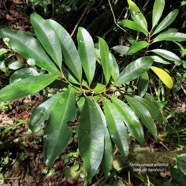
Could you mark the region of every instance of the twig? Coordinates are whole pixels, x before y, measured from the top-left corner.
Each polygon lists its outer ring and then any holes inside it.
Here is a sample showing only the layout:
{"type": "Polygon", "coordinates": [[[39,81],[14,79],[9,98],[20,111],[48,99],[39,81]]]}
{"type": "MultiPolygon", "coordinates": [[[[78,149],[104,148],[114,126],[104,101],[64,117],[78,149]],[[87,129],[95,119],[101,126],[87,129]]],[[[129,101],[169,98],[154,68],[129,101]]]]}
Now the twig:
{"type": "Polygon", "coordinates": [[[115,25],[119,28],[126,33],[128,32],[117,23],[117,18],[116,20],[115,14],[112,7],[110,0],[108,0],[108,1],[110,8],[114,21],[115,25]]]}
{"type": "Polygon", "coordinates": [[[72,37],[77,29],[77,28],[79,25],[84,16],[90,7],[92,2],[92,0],[91,0],[85,9],[83,13],[79,19],[73,30],[71,34],[71,38],[72,37]]]}

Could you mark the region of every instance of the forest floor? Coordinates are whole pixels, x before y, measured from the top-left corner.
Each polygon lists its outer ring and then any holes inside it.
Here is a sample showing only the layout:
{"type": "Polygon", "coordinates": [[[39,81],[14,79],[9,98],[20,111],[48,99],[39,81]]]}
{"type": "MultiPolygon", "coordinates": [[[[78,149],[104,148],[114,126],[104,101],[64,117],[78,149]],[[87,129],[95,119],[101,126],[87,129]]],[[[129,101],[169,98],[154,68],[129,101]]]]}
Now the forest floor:
{"type": "MultiPolygon", "coordinates": [[[[42,134],[37,134],[37,136],[33,136],[31,132],[28,128],[28,124],[33,108],[36,107],[43,98],[41,95],[37,94],[31,97],[28,97],[5,103],[0,103],[0,186],[10,185],[15,186],[56,186],[60,185],[67,186],[83,186],[83,181],[79,168],[83,161],[77,155],[77,139],[73,139],[63,155],[55,162],[54,167],[51,171],[47,172],[47,168],[43,162],[43,147],[42,134]]],[[[135,151],[130,157],[128,162],[154,163],[164,163],[168,162],[169,167],[163,172],[154,173],[154,176],[164,179],[166,177],[170,177],[170,169],[174,164],[173,157],[179,153],[179,148],[181,148],[181,152],[183,152],[186,141],[181,141],[178,146],[178,139],[170,137],[165,140],[159,139],[158,142],[154,142],[147,135],[146,140],[145,147],[140,150],[146,153],[145,154],[141,153],[141,156],[136,157],[139,152],[140,151],[136,150],[139,146],[135,146],[135,151]],[[158,149],[157,157],[161,156],[161,161],[156,160],[155,156],[151,155],[158,149]],[[162,149],[166,150],[167,154],[162,155],[162,149]],[[154,160],[149,157],[153,156],[154,160]]],[[[26,4],[25,1],[19,0],[0,0],[0,28],[9,28],[18,30],[33,31],[29,21],[29,16],[32,11],[31,7],[26,4]]],[[[186,124],[186,104],[185,95],[186,85],[185,82],[179,92],[167,91],[166,95],[167,103],[167,112],[166,110],[167,121],[173,125],[172,132],[176,126],[180,126],[182,124],[186,124]]],[[[0,70],[0,89],[9,83],[9,77],[7,76],[0,70]]],[[[100,179],[102,179],[101,175],[95,182],[94,186],[98,185],[100,179]]],[[[118,173],[122,176],[128,173],[126,168],[125,171],[118,173]]],[[[0,48],[5,47],[1,39],[0,44],[0,48]]],[[[126,176],[129,182],[131,183],[130,176],[126,176]]],[[[164,127],[160,127],[159,130],[164,130],[164,127]]],[[[135,186],[135,180],[133,184],[135,186]]]]}

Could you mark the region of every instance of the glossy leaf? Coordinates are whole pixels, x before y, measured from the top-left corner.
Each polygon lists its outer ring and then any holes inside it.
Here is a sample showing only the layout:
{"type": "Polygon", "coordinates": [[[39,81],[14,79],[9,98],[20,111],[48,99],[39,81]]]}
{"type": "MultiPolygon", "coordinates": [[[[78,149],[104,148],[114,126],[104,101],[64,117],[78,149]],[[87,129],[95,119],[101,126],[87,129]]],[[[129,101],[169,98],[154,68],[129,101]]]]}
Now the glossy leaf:
{"type": "Polygon", "coordinates": [[[56,104],[56,103],[60,101],[62,96],[61,97],[61,93],[59,94],[53,95],[52,97],[45,101],[35,108],[34,109],[32,112],[32,114],[29,122],[29,126],[30,130],[34,133],[36,133],[41,130],[45,127],[45,121],[48,120],[50,114],[53,109],[53,108],[56,104]]]}
{"type": "Polygon", "coordinates": [[[107,123],[111,137],[114,142],[122,155],[125,159],[128,155],[129,151],[129,137],[127,131],[127,129],[123,121],[123,118],[120,113],[117,109],[115,105],[111,103],[108,99],[104,98],[104,111],[107,123]]]}
{"type": "Polygon", "coordinates": [[[22,31],[6,29],[4,28],[5,29],[1,29],[2,35],[3,38],[7,38],[9,39],[8,43],[11,48],[16,52],[20,54],[25,58],[27,59],[31,58],[35,60],[37,66],[38,66],[54,74],[60,74],[60,72],[54,64],[46,53],[41,45],[38,40],[33,37],[25,32],[22,31]]]}
{"type": "Polygon", "coordinates": [[[97,110],[99,111],[102,118],[103,125],[104,131],[104,150],[103,161],[102,161],[104,173],[105,177],[108,177],[109,176],[109,172],[110,172],[112,168],[113,158],[112,143],[110,138],[110,134],[108,130],[108,126],[107,125],[105,116],[103,112],[99,106],[100,105],[96,104],[97,110]]]}
{"type": "Polygon", "coordinates": [[[171,89],[173,86],[173,81],[169,74],[167,72],[160,68],[153,66],[151,66],[151,70],[153,70],[153,71],[160,79],[167,87],[171,89]]]}
{"type": "Polygon", "coordinates": [[[96,60],[95,56],[94,45],[92,37],[90,35],[84,28],[80,27],[78,29],[77,39],[78,41],[78,50],[82,65],[86,76],[89,83],[90,85],[94,77],[96,65],[96,60]]]}
{"type": "Polygon", "coordinates": [[[126,27],[132,30],[133,30],[144,33],[147,37],[148,33],[143,27],[140,27],[142,26],[137,23],[131,20],[129,20],[125,19],[125,20],[118,21],[120,22],[118,23],[124,27],[126,27]]]}
{"type": "Polygon", "coordinates": [[[19,80],[34,76],[38,76],[40,74],[33,68],[23,68],[21,69],[16,71],[12,74],[10,78],[10,82],[12,83],[19,80]]]}
{"type": "Polygon", "coordinates": [[[171,64],[170,61],[165,60],[165,59],[155,55],[154,56],[150,56],[155,62],[165,64],[171,64]]]}
{"type": "Polygon", "coordinates": [[[1,48],[0,51],[0,56],[8,52],[10,50],[3,48],[1,48]]]}
{"type": "Polygon", "coordinates": [[[121,55],[121,56],[126,55],[130,47],[126,46],[119,45],[115,46],[112,48],[112,49],[121,55]]]}
{"type": "Polygon", "coordinates": [[[144,96],[147,91],[149,84],[149,77],[147,72],[144,72],[140,77],[138,87],[138,93],[140,96],[144,96]]]}
{"type": "Polygon", "coordinates": [[[138,116],[150,132],[151,132],[155,139],[157,139],[157,129],[155,124],[149,111],[136,99],[127,95],[125,97],[127,101],[133,110],[138,116]]]}
{"type": "Polygon", "coordinates": [[[101,63],[104,75],[106,83],[107,85],[109,81],[112,73],[112,68],[113,66],[111,53],[109,52],[109,48],[105,40],[101,38],[99,38],[99,46],[101,61],[101,63]]]}
{"type": "Polygon", "coordinates": [[[160,34],[155,38],[154,38],[153,42],[156,43],[154,42],[165,41],[176,41],[181,42],[186,41],[186,35],[185,33],[175,32],[168,32],[170,33],[165,32],[160,34]]]}
{"type": "Polygon", "coordinates": [[[154,35],[160,32],[169,26],[175,19],[178,13],[178,9],[176,9],[172,11],[164,18],[153,32],[153,36],[154,35]]]}
{"type": "Polygon", "coordinates": [[[145,41],[139,41],[137,42],[136,40],[136,42],[132,44],[127,54],[130,55],[131,55],[138,52],[139,51],[145,48],[149,45],[149,43],[145,41]]]}
{"type": "Polygon", "coordinates": [[[152,28],[154,28],[158,23],[163,13],[163,12],[165,5],[165,0],[155,0],[152,13],[152,28]]]}
{"type": "Polygon", "coordinates": [[[82,97],[78,97],[76,101],[76,102],[78,109],[78,114],[80,115],[82,111],[85,101],[85,97],[83,95],[82,97]]]}
{"type": "Polygon", "coordinates": [[[138,24],[148,32],[148,27],[147,29],[148,25],[147,27],[147,22],[144,16],[141,12],[137,5],[131,0],[127,0],[128,3],[131,11],[131,16],[135,23],[136,22],[138,24]]]}
{"type": "Polygon", "coordinates": [[[175,61],[173,62],[177,61],[181,61],[181,59],[175,54],[167,50],[163,49],[155,49],[150,51],[161,56],[162,57],[171,61],[175,61]]]}
{"type": "Polygon", "coordinates": [[[122,71],[114,84],[117,85],[123,84],[135,79],[136,78],[140,76],[141,74],[145,72],[149,69],[153,62],[152,58],[148,57],[142,57],[138,59],[133,62],[132,62],[122,71]]]}
{"type": "Polygon", "coordinates": [[[21,98],[28,95],[32,95],[36,93],[50,84],[57,78],[57,76],[51,75],[40,75],[38,76],[28,77],[28,78],[20,80],[8,85],[2,89],[0,91],[0,102],[3,102],[12,100],[16,99],[21,98]]]}
{"type": "Polygon", "coordinates": [[[24,64],[22,62],[18,61],[13,61],[9,63],[8,66],[9,69],[16,70],[21,69],[19,68],[23,67],[24,64]]]}
{"type": "Polygon", "coordinates": [[[61,95],[60,100],[58,96],[58,101],[56,101],[50,113],[49,119],[44,131],[44,146],[45,144],[44,153],[44,159],[45,163],[49,168],[50,169],[53,165],[54,162],[58,157],[65,149],[72,135],[72,129],[68,128],[66,123],[70,120],[74,120],[76,116],[75,98],[75,94],[72,90],[68,89],[63,93],[59,95],[61,95]]]}
{"type": "Polygon", "coordinates": [[[43,47],[51,57],[57,65],[60,69],[62,65],[62,55],[60,43],[58,38],[56,34],[53,30],[46,22],[41,16],[36,13],[32,13],[30,17],[31,23],[34,28],[35,33],[37,37],[41,43],[43,47]]]}
{"type": "Polygon", "coordinates": [[[53,20],[47,20],[47,24],[54,30],[58,37],[61,45],[62,51],[65,61],[64,61],[70,70],[76,77],[79,81],[80,82],[81,82],[82,74],[82,67],[80,58],[78,52],[74,43],[70,35],[69,34],[60,24],[53,20]]]}
{"type": "Polygon", "coordinates": [[[80,117],[80,122],[78,131],[78,135],[79,143],[78,141],[79,146],[79,150],[80,154],[83,159],[87,174],[87,178],[89,183],[90,183],[92,178],[96,173],[101,163],[103,157],[104,149],[104,129],[103,124],[102,117],[96,103],[90,98],[87,97],[80,117]]]}
{"type": "Polygon", "coordinates": [[[144,134],[142,126],[138,118],[131,108],[126,104],[122,101],[114,97],[111,97],[112,101],[122,116],[124,121],[128,128],[132,136],[142,145],[144,142],[144,134]]]}
{"type": "Polygon", "coordinates": [[[135,100],[136,98],[140,103],[144,105],[146,109],[150,112],[151,115],[160,125],[163,120],[163,117],[161,112],[159,108],[158,109],[157,105],[152,102],[148,101],[148,100],[143,98],[139,96],[135,96],[135,100]]]}
{"type": "Polygon", "coordinates": [[[112,79],[115,81],[119,75],[119,67],[117,62],[114,56],[115,55],[110,54],[112,55],[112,61],[113,65],[112,70],[112,79]]]}

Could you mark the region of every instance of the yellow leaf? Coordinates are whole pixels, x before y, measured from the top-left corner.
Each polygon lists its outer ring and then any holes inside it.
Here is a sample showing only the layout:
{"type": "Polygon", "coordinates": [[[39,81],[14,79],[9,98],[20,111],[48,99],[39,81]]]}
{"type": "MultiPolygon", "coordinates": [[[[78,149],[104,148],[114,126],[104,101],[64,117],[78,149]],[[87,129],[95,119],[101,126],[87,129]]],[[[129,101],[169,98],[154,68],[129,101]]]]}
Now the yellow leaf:
{"type": "Polygon", "coordinates": [[[170,90],[173,86],[173,81],[169,74],[167,72],[160,68],[153,66],[151,66],[151,70],[153,70],[153,71],[160,79],[170,90]]]}

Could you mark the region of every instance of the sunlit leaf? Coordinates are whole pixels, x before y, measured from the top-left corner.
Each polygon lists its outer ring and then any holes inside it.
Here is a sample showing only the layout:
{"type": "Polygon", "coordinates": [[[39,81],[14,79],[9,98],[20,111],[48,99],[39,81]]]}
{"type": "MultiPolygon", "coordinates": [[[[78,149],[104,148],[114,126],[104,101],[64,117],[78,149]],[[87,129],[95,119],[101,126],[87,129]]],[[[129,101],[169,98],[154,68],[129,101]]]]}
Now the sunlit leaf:
{"type": "Polygon", "coordinates": [[[163,49],[155,49],[150,51],[161,56],[162,57],[171,61],[175,61],[173,62],[177,61],[181,61],[181,59],[175,54],[167,50],[163,49]]]}
{"type": "Polygon", "coordinates": [[[155,0],[152,13],[152,28],[154,28],[158,23],[163,13],[163,12],[165,5],[165,0],[155,0]]]}
{"type": "Polygon", "coordinates": [[[157,139],[157,129],[155,124],[149,111],[136,99],[130,96],[126,95],[125,96],[125,97],[127,101],[133,110],[138,116],[150,132],[151,132],[155,139],[157,139]]]}
{"type": "Polygon", "coordinates": [[[153,42],[156,43],[154,42],[165,41],[176,41],[181,42],[186,41],[186,35],[185,33],[175,32],[171,32],[173,33],[169,32],[169,33],[165,32],[164,34],[164,32],[160,34],[155,38],[154,38],[153,42]]]}
{"type": "Polygon", "coordinates": [[[17,61],[13,61],[9,63],[8,68],[13,70],[17,70],[21,68],[21,66],[22,68],[24,64],[21,62],[17,61]]]}
{"type": "Polygon", "coordinates": [[[91,182],[92,177],[95,175],[101,163],[103,157],[104,149],[104,130],[102,118],[102,115],[101,115],[97,105],[92,99],[87,97],[83,108],[81,114],[80,118],[80,122],[78,131],[79,149],[80,154],[83,159],[84,163],[86,169],[88,182],[91,182]]]}
{"type": "Polygon", "coordinates": [[[171,62],[164,59],[164,58],[154,55],[155,56],[150,56],[155,62],[165,64],[171,64],[171,62]]]}
{"type": "Polygon", "coordinates": [[[114,97],[111,97],[111,99],[114,104],[122,116],[124,121],[133,137],[141,144],[145,143],[144,142],[144,134],[142,126],[138,118],[131,108],[126,104],[122,101],[114,97]]]}
{"type": "Polygon", "coordinates": [[[62,65],[62,56],[61,47],[59,41],[59,40],[56,34],[53,30],[46,22],[41,16],[36,13],[32,13],[30,17],[31,23],[34,28],[35,33],[37,36],[37,37],[41,43],[43,47],[51,57],[57,65],[60,69],[62,65]]]}
{"type": "Polygon", "coordinates": [[[93,80],[95,71],[96,63],[95,53],[94,49],[94,45],[92,37],[90,35],[84,28],[80,27],[78,29],[77,39],[78,41],[78,50],[82,65],[86,76],[89,83],[90,85],[92,81],[93,80]]]}
{"type": "Polygon", "coordinates": [[[32,95],[36,93],[50,84],[58,77],[54,75],[37,75],[39,76],[34,76],[23,79],[19,81],[17,81],[8,85],[2,89],[0,91],[0,102],[3,102],[12,100],[16,99],[21,98],[28,95],[32,95]]]}
{"type": "Polygon", "coordinates": [[[147,37],[148,33],[143,27],[140,27],[142,26],[137,23],[131,20],[124,19],[126,20],[122,20],[118,22],[118,23],[124,27],[126,27],[132,30],[133,30],[144,33],[147,37]]]}
{"type": "Polygon", "coordinates": [[[10,78],[10,82],[12,83],[16,81],[30,77],[39,75],[39,73],[33,68],[23,68],[21,69],[16,71],[12,74],[10,78]]]}
{"type": "Polygon", "coordinates": [[[138,24],[147,31],[148,31],[148,27],[147,22],[144,16],[141,12],[137,5],[131,0],[127,0],[128,3],[131,11],[131,16],[135,23],[136,22],[138,24]]]}
{"type": "Polygon", "coordinates": [[[173,86],[173,80],[172,79],[168,73],[162,69],[154,66],[151,66],[151,70],[155,71],[154,72],[161,80],[167,87],[171,89],[173,86]]]}
{"type": "Polygon", "coordinates": [[[131,45],[130,49],[129,49],[127,54],[130,55],[131,55],[145,48],[149,45],[149,43],[145,41],[138,41],[137,43],[137,41],[131,45]]]}
{"type": "Polygon", "coordinates": [[[165,29],[166,28],[174,21],[177,16],[178,12],[178,9],[176,9],[172,11],[164,18],[153,32],[153,35],[158,33],[165,29]]]}
{"type": "Polygon", "coordinates": [[[44,131],[44,146],[45,144],[44,151],[44,158],[45,164],[50,168],[48,169],[52,168],[54,162],[61,154],[65,149],[72,135],[72,129],[68,128],[66,123],[70,120],[74,120],[76,116],[75,98],[75,94],[72,90],[68,89],[68,90],[61,94],[61,98],[54,104],[52,109],[50,113],[49,119],[44,131]]]}
{"type": "Polygon", "coordinates": [[[116,80],[117,81],[113,84],[118,85],[123,84],[135,79],[136,78],[140,76],[141,74],[145,72],[149,69],[153,62],[152,58],[148,57],[142,57],[138,59],[133,62],[130,63],[120,74],[116,80]]]}
{"type": "Polygon", "coordinates": [[[123,121],[123,118],[120,113],[117,109],[115,105],[111,103],[108,99],[104,98],[104,111],[107,123],[111,137],[114,142],[122,155],[125,159],[128,155],[129,151],[129,137],[127,131],[127,129],[123,121]]]}

